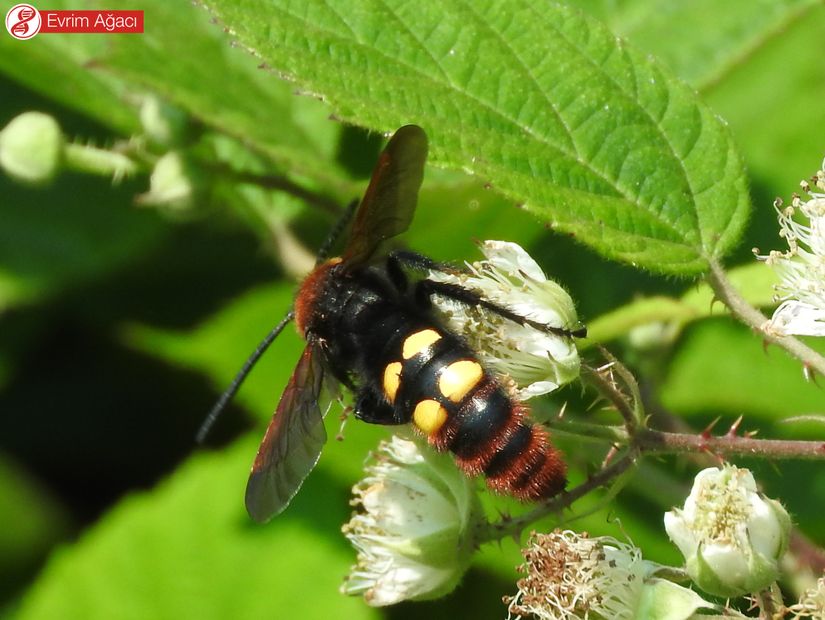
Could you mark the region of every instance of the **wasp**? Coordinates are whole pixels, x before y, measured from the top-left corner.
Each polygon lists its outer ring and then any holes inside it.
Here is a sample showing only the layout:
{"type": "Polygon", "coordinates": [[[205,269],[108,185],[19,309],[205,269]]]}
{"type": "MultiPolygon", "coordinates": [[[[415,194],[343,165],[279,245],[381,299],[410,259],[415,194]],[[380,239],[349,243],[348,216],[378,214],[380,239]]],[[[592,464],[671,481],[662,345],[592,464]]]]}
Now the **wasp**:
{"type": "Polygon", "coordinates": [[[210,418],[232,397],[253,364],[280,331],[293,319],[306,345],[281,398],[252,466],[245,497],[246,508],[254,521],[265,522],[285,509],[317,462],[326,439],[320,398],[329,380],[347,387],[354,395],[354,416],[368,423],[390,425],[412,424],[438,451],[452,451],[458,466],[470,476],[483,474],[490,489],[524,500],[538,500],[559,494],[566,485],[566,466],[558,450],[550,443],[547,431],[530,420],[528,406],[512,397],[492,371],[484,367],[459,334],[453,333],[435,315],[431,299],[436,294],[470,306],[478,305],[509,320],[568,337],[584,335],[584,330],[573,331],[537,324],[458,285],[421,278],[412,282],[407,273],[454,269],[419,254],[404,251],[382,252],[383,242],[407,230],[412,221],[429,146],[425,132],[416,125],[400,127],[380,155],[366,191],[355,212],[352,230],[341,256],[320,261],[300,286],[293,308],[261,344],[214,409],[210,418]]]}

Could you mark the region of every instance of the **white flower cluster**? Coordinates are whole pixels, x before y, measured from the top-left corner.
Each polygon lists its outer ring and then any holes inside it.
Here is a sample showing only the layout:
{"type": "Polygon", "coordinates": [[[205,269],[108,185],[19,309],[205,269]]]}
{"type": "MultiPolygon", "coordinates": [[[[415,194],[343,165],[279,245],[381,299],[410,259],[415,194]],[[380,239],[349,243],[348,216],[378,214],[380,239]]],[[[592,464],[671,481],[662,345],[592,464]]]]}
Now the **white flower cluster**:
{"type": "Polygon", "coordinates": [[[794,195],[790,206],[784,207],[778,199],[775,204],[780,226],[780,236],[786,239],[789,249],[784,252],[774,250],[767,255],[756,256],[775,269],[780,278],[780,283],[776,286],[777,300],[781,302],[771,318],[762,329],[775,336],[796,335],[825,336],[825,171],[819,169],[812,179],[814,187],[807,180],[801,183],[802,190],[808,197],[807,201],[798,195],[794,195]],[[794,218],[800,214],[802,222],[794,218]]]}

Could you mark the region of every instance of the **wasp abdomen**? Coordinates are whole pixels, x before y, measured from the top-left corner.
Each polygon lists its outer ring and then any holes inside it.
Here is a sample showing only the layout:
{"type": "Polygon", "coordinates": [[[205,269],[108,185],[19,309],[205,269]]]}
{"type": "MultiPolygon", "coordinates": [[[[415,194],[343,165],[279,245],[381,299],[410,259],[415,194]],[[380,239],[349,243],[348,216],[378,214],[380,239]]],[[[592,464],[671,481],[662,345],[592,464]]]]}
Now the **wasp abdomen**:
{"type": "Polygon", "coordinates": [[[549,442],[547,432],[527,420],[528,408],[513,400],[494,377],[482,367],[470,350],[458,339],[433,327],[411,328],[405,335],[398,330],[385,342],[385,355],[378,382],[387,401],[394,406],[397,420],[412,422],[437,449],[453,452],[460,467],[470,475],[485,474],[490,489],[526,500],[533,500],[550,497],[563,490],[565,483],[565,465],[559,453],[549,442]]]}

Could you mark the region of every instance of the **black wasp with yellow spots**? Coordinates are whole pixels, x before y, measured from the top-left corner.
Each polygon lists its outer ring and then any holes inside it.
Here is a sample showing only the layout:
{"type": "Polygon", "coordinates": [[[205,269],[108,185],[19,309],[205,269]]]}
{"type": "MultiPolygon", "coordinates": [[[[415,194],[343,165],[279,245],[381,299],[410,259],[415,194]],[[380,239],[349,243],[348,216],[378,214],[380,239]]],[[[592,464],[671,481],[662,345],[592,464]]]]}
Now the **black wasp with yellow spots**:
{"type": "MultiPolygon", "coordinates": [[[[549,498],[565,488],[565,464],[543,428],[530,422],[526,405],[512,398],[492,372],[479,363],[476,353],[437,319],[431,308],[430,297],[437,294],[467,305],[479,305],[506,318],[523,324],[532,322],[462,287],[421,278],[412,282],[406,273],[452,269],[413,252],[380,253],[382,241],[406,231],[413,217],[427,153],[427,137],[421,128],[410,124],[397,130],[380,156],[366,192],[356,211],[351,235],[341,256],[320,262],[301,285],[292,312],[277,326],[252,356],[213,413],[231,397],[260,354],[293,317],[307,345],[282,396],[253,465],[246,492],[246,507],[254,520],[265,521],[284,510],[318,460],[326,436],[319,397],[329,375],[355,393],[354,416],[369,423],[393,425],[412,423],[436,449],[452,451],[459,467],[469,475],[485,475],[489,488],[526,500],[549,498]]],[[[581,333],[551,327],[537,326],[567,338],[581,333]]]]}

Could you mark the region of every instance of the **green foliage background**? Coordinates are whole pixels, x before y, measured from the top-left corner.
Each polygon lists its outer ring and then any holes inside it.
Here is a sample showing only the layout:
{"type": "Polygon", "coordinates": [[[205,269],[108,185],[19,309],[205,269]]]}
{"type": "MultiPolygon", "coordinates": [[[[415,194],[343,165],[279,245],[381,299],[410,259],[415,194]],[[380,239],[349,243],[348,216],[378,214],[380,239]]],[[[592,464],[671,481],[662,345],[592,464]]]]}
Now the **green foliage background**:
{"type": "MultiPolygon", "coordinates": [[[[824,8],[814,1],[572,2],[569,7],[496,1],[481,3],[209,0],[204,8],[179,0],[130,2],[146,12],[144,35],[40,35],[27,43],[0,36],[0,125],[30,108],[53,113],[70,138],[105,146],[142,134],[139,102],[152,93],[190,119],[193,137],[177,145],[197,172],[198,198],[190,209],[137,207],[134,197],[147,191],[150,163],[169,146],[146,145],[145,172],[120,182],[66,171],[48,187],[29,188],[0,175],[0,594],[5,616],[24,618],[117,618],[418,617],[503,617],[502,594],[513,593],[519,547],[511,540],[482,551],[459,590],[443,601],[375,611],[336,592],[355,556],[338,530],[349,514],[348,491],[384,430],[351,423],[343,443],[333,442],[289,511],[265,528],[251,524],[241,507],[245,479],[256,445],[301,348],[297,335],[285,333],[261,363],[218,429],[211,449],[195,449],[193,435],[203,415],[243,360],[292,302],[294,256],[283,256],[284,225],[308,248],[317,247],[334,219],[325,210],[239,180],[226,170],[281,175],[342,205],[360,193],[381,143],[376,134],[415,121],[430,133],[432,154],[416,219],[404,242],[441,260],[474,259],[473,238],[517,240],[571,291],[590,330],[635,367],[652,402],[698,430],[717,417],[728,423],[745,414],[745,427],[766,436],[813,437],[817,429],[781,419],[825,410],[823,391],[803,379],[798,364],[716,313],[696,278],[714,258],[732,267],[752,262],[750,248],[780,248],[771,201],[789,195],[820,163],[825,141],[824,8]],[[631,327],[666,320],[676,336],[651,349],[625,338],[631,327]]],[[[645,463],[610,507],[577,521],[574,527],[630,537],[652,560],[679,562],[663,533],[661,513],[683,498],[692,466],[670,460],[645,463]]],[[[823,468],[813,463],[746,464],[755,467],[768,493],[784,500],[805,534],[822,546],[823,468]]],[[[754,267],[743,267],[736,282],[754,303],[770,304],[770,281],[754,267]]],[[[564,444],[578,480],[599,455],[586,444],[564,444]]],[[[52,3],[48,8],[112,8],[78,0],[52,3]]],[[[573,389],[569,416],[592,416],[573,389]]],[[[489,509],[520,509],[500,498],[489,509]]],[[[598,498],[586,498],[576,510],[597,506],[598,498]]]]}

